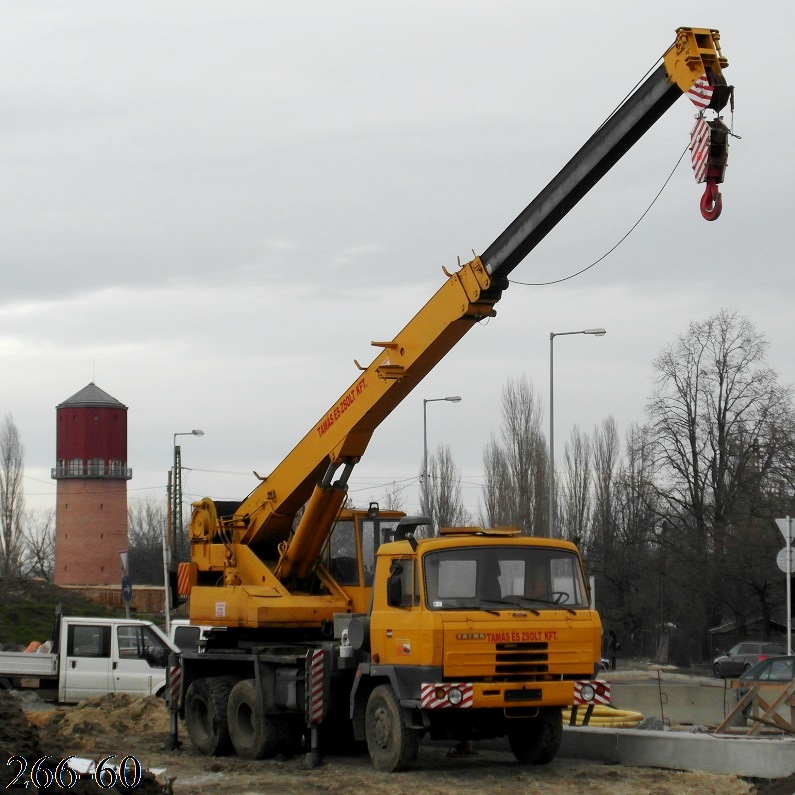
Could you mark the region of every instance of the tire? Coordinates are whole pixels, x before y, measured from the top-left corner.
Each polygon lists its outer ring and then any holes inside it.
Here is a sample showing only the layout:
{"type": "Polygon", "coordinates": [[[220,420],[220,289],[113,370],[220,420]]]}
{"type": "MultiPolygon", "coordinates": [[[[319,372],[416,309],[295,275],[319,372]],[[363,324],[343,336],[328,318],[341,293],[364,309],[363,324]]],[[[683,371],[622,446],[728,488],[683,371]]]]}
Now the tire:
{"type": "Polygon", "coordinates": [[[368,751],[375,769],[384,772],[396,772],[408,769],[412,766],[418,754],[421,732],[407,727],[402,709],[390,685],[379,685],[370,694],[366,709],[366,732],[368,751]]]}
{"type": "Polygon", "coordinates": [[[270,758],[286,749],[287,740],[288,716],[267,716],[261,710],[258,704],[255,679],[247,679],[238,682],[231,691],[227,707],[227,719],[232,746],[239,757],[247,759],[255,759],[270,758]]]}
{"type": "Polygon", "coordinates": [[[520,764],[549,764],[556,756],[561,744],[563,731],[562,708],[549,708],[542,711],[538,717],[533,719],[520,721],[515,727],[511,727],[508,733],[509,744],[512,752],[520,764]]]}
{"type": "Polygon", "coordinates": [[[199,678],[190,684],[185,697],[185,725],[192,744],[200,753],[209,756],[217,756],[229,753],[231,749],[231,744],[227,720],[227,702],[235,680],[228,677],[199,678]]]}
{"type": "Polygon", "coordinates": [[[714,678],[721,678],[721,672],[720,665],[716,663],[713,667],[713,672],[714,678]]]}

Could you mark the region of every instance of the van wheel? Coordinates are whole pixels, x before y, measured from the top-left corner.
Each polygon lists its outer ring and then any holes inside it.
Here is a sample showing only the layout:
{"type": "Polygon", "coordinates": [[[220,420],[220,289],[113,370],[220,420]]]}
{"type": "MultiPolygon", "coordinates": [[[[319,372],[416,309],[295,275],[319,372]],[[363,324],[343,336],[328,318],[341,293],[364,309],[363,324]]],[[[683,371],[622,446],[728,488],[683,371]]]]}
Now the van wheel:
{"type": "Polygon", "coordinates": [[[192,744],[200,753],[210,756],[226,755],[232,749],[227,720],[227,704],[235,679],[230,677],[199,678],[190,684],[185,697],[185,718],[186,728],[192,744]]]}
{"type": "Polygon", "coordinates": [[[379,685],[370,694],[366,709],[366,733],[368,750],[374,766],[378,771],[391,772],[405,770],[412,766],[418,754],[421,732],[406,725],[404,711],[401,707],[390,685],[379,685]]]}
{"type": "Polygon", "coordinates": [[[233,688],[229,696],[227,711],[227,718],[231,742],[238,756],[247,759],[258,759],[270,757],[285,749],[287,736],[287,716],[266,716],[261,710],[258,704],[255,679],[247,679],[238,682],[233,688]]]}
{"type": "Polygon", "coordinates": [[[530,720],[512,721],[512,726],[508,733],[509,746],[520,764],[548,764],[556,757],[562,740],[563,729],[561,708],[550,708],[542,710],[539,716],[530,720]]]}

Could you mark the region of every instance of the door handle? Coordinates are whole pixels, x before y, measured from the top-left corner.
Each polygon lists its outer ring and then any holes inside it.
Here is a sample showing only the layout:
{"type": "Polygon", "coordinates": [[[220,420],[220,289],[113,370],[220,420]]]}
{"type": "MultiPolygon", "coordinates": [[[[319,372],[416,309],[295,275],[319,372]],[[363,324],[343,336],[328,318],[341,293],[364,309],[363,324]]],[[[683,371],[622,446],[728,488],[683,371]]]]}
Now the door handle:
{"type": "Polygon", "coordinates": [[[113,670],[115,670],[117,669],[118,661],[113,660],[112,666],[113,670]]]}
{"type": "Polygon", "coordinates": [[[70,662],[72,670],[76,668],[76,660],[71,660],[70,662]]]}

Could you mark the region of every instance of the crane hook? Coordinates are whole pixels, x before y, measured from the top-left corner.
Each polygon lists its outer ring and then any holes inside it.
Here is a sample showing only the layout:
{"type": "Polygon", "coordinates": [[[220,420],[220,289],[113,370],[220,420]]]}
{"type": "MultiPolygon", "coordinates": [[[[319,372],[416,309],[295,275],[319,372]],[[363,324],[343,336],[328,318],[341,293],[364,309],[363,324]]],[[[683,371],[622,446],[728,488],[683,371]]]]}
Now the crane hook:
{"type": "Polygon", "coordinates": [[[717,182],[713,180],[707,180],[705,191],[700,201],[700,208],[702,216],[709,221],[714,221],[720,216],[722,209],[722,196],[719,191],[717,182]]]}

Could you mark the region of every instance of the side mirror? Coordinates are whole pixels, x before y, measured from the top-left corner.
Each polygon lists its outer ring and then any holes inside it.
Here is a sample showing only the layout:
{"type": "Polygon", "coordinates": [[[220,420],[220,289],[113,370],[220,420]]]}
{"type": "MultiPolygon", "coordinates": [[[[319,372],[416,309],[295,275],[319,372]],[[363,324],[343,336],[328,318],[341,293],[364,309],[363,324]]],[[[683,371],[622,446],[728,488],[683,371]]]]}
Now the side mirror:
{"type": "Polygon", "coordinates": [[[166,666],[168,655],[168,649],[160,646],[151,646],[146,648],[144,658],[152,667],[165,668],[166,666]]]}

